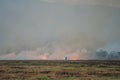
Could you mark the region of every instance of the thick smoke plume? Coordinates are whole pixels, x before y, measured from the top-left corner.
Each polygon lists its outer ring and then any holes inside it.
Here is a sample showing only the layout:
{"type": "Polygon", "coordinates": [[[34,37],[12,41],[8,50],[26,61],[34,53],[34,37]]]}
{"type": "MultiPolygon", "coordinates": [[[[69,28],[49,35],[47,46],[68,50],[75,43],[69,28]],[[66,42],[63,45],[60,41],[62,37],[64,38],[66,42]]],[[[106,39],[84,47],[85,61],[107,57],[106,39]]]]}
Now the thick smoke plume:
{"type": "Polygon", "coordinates": [[[9,59],[21,60],[20,59],[26,60],[35,59],[39,60],[44,59],[44,60],[48,59],[51,60],[64,59],[66,56],[69,60],[94,59],[119,59],[120,45],[120,1],[118,0],[64,0],[0,0],[0,60],[9,59]],[[103,50],[96,50],[100,48],[103,48],[103,50]]]}
{"type": "Polygon", "coordinates": [[[13,52],[11,53],[0,55],[0,59],[2,60],[6,59],[5,60],[7,59],[10,60],[8,59],[13,60],[64,60],[65,56],[66,57],[70,60],[76,60],[83,59],[81,60],[86,59],[87,59],[88,56],[86,55],[87,51],[86,49],[74,49],[66,47],[65,49],[65,47],[63,48],[56,46],[52,46],[51,48],[47,46],[47,47],[38,48],[34,50],[22,51],[18,53],[13,52]]]}
{"type": "Polygon", "coordinates": [[[48,49],[48,47],[38,48],[34,50],[22,51],[18,53],[13,52],[11,53],[0,55],[0,60],[65,60],[65,58],[66,56],[68,60],[120,60],[120,52],[110,51],[112,52],[107,52],[107,51],[103,49],[99,49],[97,50],[93,53],[91,53],[85,49],[74,49],[66,47],[65,49],[65,47],[63,48],[56,46],[52,46],[52,48],[49,47],[48,49]]]}

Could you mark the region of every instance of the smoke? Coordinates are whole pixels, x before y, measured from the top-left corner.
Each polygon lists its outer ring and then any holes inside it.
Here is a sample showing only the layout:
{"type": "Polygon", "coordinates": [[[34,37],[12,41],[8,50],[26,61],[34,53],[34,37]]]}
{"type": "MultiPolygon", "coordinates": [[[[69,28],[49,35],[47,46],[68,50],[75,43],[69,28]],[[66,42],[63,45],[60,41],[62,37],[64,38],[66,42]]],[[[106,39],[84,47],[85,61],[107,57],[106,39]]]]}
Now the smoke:
{"type": "Polygon", "coordinates": [[[100,49],[96,51],[94,57],[94,59],[103,60],[120,60],[120,52],[113,51],[109,52],[107,52],[107,51],[103,49],[100,49]]]}
{"type": "Polygon", "coordinates": [[[119,55],[116,53],[120,51],[120,26],[120,15],[120,8],[115,6],[118,6],[119,2],[118,0],[112,0],[108,1],[108,0],[105,1],[101,0],[101,2],[96,0],[87,1],[80,0],[48,0],[43,0],[9,0],[0,0],[0,59],[26,59],[24,60],[33,59],[39,59],[37,60],[44,59],[54,60],[57,59],[63,59],[66,57],[71,60],[86,59],[112,59],[113,53],[110,52],[115,51],[117,52],[113,54],[119,55]],[[100,48],[102,48],[106,50],[104,51],[95,51],[100,48]],[[71,5],[72,3],[75,4],[75,5],[71,5]],[[61,4],[61,3],[65,3],[66,4],[61,4]],[[76,3],[80,4],[76,5],[76,3]],[[48,2],[43,2],[46,1],[48,2]],[[104,6],[101,5],[103,4],[104,6]]]}
{"type": "Polygon", "coordinates": [[[88,52],[87,51],[86,49],[73,49],[66,47],[68,48],[53,47],[51,49],[49,48],[38,48],[34,50],[24,51],[20,51],[22,52],[15,54],[17,53],[12,52],[14,53],[2,54],[0,57],[0,59],[3,60],[10,60],[8,59],[13,60],[64,60],[66,56],[69,60],[75,60],[84,59],[88,58],[84,55],[88,52]]]}
{"type": "Polygon", "coordinates": [[[51,3],[61,3],[73,5],[98,5],[107,6],[116,7],[120,7],[120,1],[118,0],[99,0],[101,1],[97,0],[41,0],[44,1],[51,3]]]}
{"type": "Polygon", "coordinates": [[[63,48],[57,47],[57,48],[55,47],[51,47],[53,48],[49,49],[49,51],[44,48],[38,48],[34,50],[25,51],[21,51],[21,52],[16,54],[16,53],[13,52],[13,53],[4,54],[0,55],[0,60],[65,60],[66,56],[68,60],[120,60],[120,52],[113,51],[109,52],[108,52],[104,49],[99,49],[97,50],[93,53],[91,53],[85,49],[73,49],[66,47],[68,48],[63,48]]]}

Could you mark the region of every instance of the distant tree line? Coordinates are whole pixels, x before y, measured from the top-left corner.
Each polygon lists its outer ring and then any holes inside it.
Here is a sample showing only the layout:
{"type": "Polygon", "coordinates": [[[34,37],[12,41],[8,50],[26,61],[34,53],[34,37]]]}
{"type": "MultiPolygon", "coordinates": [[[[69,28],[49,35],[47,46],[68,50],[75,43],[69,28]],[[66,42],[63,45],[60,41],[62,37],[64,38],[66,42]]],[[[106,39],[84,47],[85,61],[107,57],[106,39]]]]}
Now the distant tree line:
{"type": "Polygon", "coordinates": [[[95,52],[95,57],[96,59],[105,60],[120,60],[120,52],[113,51],[109,52],[108,52],[105,50],[101,50],[103,49],[100,50],[95,52]]]}

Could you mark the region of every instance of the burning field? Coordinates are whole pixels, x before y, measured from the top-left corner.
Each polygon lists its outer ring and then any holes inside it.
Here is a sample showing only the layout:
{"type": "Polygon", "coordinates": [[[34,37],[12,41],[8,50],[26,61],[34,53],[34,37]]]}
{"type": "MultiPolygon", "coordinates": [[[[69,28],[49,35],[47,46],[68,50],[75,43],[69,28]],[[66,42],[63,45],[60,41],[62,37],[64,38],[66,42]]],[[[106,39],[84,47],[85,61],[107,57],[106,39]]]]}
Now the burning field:
{"type": "Polygon", "coordinates": [[[120,0],[0,0],[0,80],[120,80],[120,0]]]}
{"type": "Polygon", "coordinates": [[[11,61],[3,60],[4,61],[0,61],[0,80],[120,80],[120,61],[117,61],[113,60],[109,61],[101,60],[103,61],[95,60],[80,60],[82,61],[76,60],[65,60],[67,61],[61,60],[35,60],[37,61],[32,60],[26,61],[28,60],[20,61],[21,60],[17,61],[15,60],[11,61]]]}

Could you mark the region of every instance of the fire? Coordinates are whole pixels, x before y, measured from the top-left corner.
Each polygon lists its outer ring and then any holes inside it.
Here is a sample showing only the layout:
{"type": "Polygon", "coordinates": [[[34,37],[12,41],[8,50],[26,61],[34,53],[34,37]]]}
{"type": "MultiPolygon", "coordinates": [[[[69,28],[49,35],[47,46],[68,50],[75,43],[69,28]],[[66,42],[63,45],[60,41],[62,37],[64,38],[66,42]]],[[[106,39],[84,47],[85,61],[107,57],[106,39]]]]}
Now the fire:
{"type": "Polygon", "coordinates": [[[77,60],[86,58],[86,56],[87,50],[85,49],[80,49],[82,50],[77,49],[67,48],[54,48],[56,49],[49,51],[51,52],[44,50],[40,49],[42,48],[38,48],[34,50],[22,51],[21,52],[17,54],[13,53],[11,53],[4,55],[0,56],[1,59],[16,59],[20,60],[18,59],[22,60],[20,59],[31,60],[62,60],[66,58],[64,57],[67,57],[69,61],[70,60],[77,60]]]}
{"type": "Polygon", "coordinates": [[[78,60],[79,58],[77,55],[73,55],[73,57],[72,55],[70,59],[73,60],[78,60]]]}

